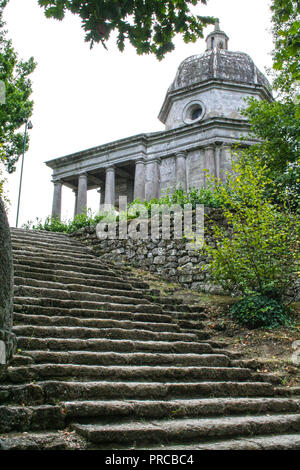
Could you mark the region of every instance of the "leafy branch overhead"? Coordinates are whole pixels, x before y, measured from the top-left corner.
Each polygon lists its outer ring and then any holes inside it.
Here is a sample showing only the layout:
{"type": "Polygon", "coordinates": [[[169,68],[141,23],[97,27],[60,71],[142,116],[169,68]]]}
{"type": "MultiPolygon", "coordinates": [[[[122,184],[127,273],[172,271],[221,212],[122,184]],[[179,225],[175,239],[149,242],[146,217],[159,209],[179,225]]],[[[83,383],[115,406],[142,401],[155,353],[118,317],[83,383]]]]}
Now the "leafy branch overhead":
{"type": "Polygon", "coordinates": [[[174,0],[170,1],[152,0],[88,0],[39,0],[40,6],[44,8],[46,16],[62,20],[68,10],[82,19],[82,26],[86,33],[85,39],[93,47],[94,43],[101,43],[105,46],[113,31],[117,31],[117,46],[123,52],[127,39],[136,50],[138,54],[153,54],[160,60],[169,52],[174,49],[173,37],[177,34],[181,34],[185,42],[195,42],[199,37],[203,37],[203,28],[210,24],[214,24],[216,18],[196,15],[191,12],[191,8],[199,3],[206,5],[208,0],[174,0]]]}

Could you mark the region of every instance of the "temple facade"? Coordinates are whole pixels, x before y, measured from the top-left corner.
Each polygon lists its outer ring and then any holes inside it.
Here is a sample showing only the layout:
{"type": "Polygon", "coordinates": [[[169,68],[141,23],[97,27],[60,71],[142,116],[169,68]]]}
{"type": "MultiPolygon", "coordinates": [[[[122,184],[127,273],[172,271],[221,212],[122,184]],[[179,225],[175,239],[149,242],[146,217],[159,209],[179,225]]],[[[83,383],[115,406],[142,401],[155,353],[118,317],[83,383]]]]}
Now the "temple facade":
{"type": "Polygon", "coordinates": [[[64,185],[72,189],[75,195],[75,204],[74,215],[84,212],[87,206],[87,190],[98,188],[102,204],[106,207],[113,206],[118,207],[119,196],[127,196],[128,202],[138,199],[142,201],[158,197],[168,188],[172,191],[175,187],[190,188],[199,188],[206,185],[207,171],[224,181],[231,166],[231,149],[243,139],[243,146],[251,145],[256,142],[248,137],[249,124],[240,111],[246,107],[246,98],[253,97],[259,100],[273,101],[270,85],[248,54],[228,50],[228,37],[217,22],[214,29],[206,39],[206,52],[192,56],[183,61],[179,67],[175,78],[168,90],[158,117],[165,127],[164,131],[141,134],[68,155],[45,162],[53,171],[54,194],[53,198],[52,217],[61,218],[62,186],[64,185]]]}

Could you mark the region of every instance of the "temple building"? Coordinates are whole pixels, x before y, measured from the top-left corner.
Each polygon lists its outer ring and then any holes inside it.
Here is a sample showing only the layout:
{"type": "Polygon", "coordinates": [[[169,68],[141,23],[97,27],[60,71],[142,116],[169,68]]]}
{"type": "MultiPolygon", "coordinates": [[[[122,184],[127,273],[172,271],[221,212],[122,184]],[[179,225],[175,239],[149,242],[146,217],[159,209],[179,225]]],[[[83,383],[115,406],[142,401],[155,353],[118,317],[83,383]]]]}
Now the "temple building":
{"type": "Polygon", "coordinates": [[[52,212],[53,217],[61,218],[61,206],[62,184],[74,190],[75,196],[75,207],[74,214],[81,214],[87,207],[87,191],[95,188],[99,190],[102,203],[108,206],[118,206],[119,196],[127,196],[129,203],[135,199],[148,200],[160,196],[162,192],[168,188],[173,189],[180,186],[186,189],[205,186],[207,171],[223,180],[231,165],[231,150],[243,137],[243,145],[250,145],[256,142],[248,137],[249,125],[241,111],[246,105],[246,98],[251,97],[261,100],[273,101],[270,85],[265,77],[258,69],[249,55],[241,52],[228,51],[229,38],[221,29],[217,21],[214,30],[206,37],[206,52],[192,56],[184,60],[179,67],[173,82],[167,91],[159,116],[160,121],[166,126],[164,131],[140,134],[65,156],[46,162],[53,171],[54,194],[52,212]]]}

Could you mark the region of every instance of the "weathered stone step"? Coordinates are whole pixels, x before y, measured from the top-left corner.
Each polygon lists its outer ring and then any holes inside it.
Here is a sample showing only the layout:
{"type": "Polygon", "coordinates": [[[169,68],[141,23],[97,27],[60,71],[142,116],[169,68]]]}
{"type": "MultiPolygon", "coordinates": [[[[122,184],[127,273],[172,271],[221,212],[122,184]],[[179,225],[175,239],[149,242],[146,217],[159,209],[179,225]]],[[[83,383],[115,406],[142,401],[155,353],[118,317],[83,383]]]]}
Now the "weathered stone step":
{"type": "Polygon", "coordinates": [[[235,382],[231,381],[221,382],[186,382],[182,383],[140,382],[114,382],[112,387],[112,382],[94,381],[85,382],[81,381],[61,381],[52,380],[12,386],[6,385],[0,385],[0,403],[5,404],[23,404],[27,405],[36,404],[57,404],[57,400],[61,401],[109,399],[144,399],[150,400],[163,399],[187,398],[232,397],[273,397],[274,393],[272,385],[267,383],[259,382],[235,382]]]}
{"type": "Polygon", "coordinates": [[[61,275],[45,273],[36,273],[33,271],[23,271],[15,270],[15,285],[43,285],[42,283],[47,283],[49,282],[55,284],[77,284],[87,286],[105,288],[111,289],[128,290],[132,290],[133,286],[129,283],[125,281],[118,280],[114,281],[100,280],[96,277],[95,279],[89,278],[86,274],[86,278],[82,276],[78,278],[78,274],[73,277],[66,272],[65,271],[65,275],[61,275]]]}
{"type": "MultiPolygon", "coordinates": [[[[103,281],[99,281],[89,282],[76,277],[76,281],[73,280],[69,281],[62,277],[60,280],[53,281],[40,279],[24,276],[15,275],[14,280],[16,286],[27,286],[44,288],[59,289],[64,289],[73,290],[78,288],[79,291],[96,292],[107,292],[105,293],[114,292],[122,292],[127,293],[133,290],[132,286],[129,284],[114,282],[109,283],[107,280],[103,286],[103,281]]],[[[141,296],[141,293],[138,289],[134,294],[134,296],[141,296]]]]}
{"type": "Polygon", "coordinates": [[[118,424],[103,424],[101,423],[92,425],[84,424],[75,424],[72,426],[75,431],[81,434],[91,442],[100,443],[132,444],[136,442],[154,442],[159,443],[180,442],[188,440],[189,442],[201,439],[214,438],[242,436],[251,436],[253,435],[295,432],[300,432],[300,414],[282,414],[271,416],[257,416],[214,418],[172,420],[172,426],[169,420],[157,420],[149,422],[133,422],[118,424]]]}
{"type": "Polygon", "coordinates": [[[52,288],[44,286],[42,282],[40,287],[28,285],[15,285],[15,296],[34,297],[43,297],[59,299],[67,299],[92,301],[126,303],[145,303],[149,304],[151,301],[144,296],[141,292],[137,292],[133,290],[121,290],[92,287],[76,285],[68,285],[52,288]]]}
{"type": "Polygon", "coordinates": [[[54,232],[37,230],[30,230],[18,228],[11,227],[10,229],[12,237],[14,234],[18,237],[26,237],[31,240],[34,241],[40,238],[41,239],[49,239],[57,242],[61,240],[71,241],[69,242],[72,243],[74,239],[74,238],[69,237],[67,234],[58,232],[54,232]]]}
{"type": "Polygon", "coordinates": [[[68,279],[71,279],[71,283],[76,281],[73,280],[75,279],[83,281],[90,281],[91,285],[94,285],[94,281],[98,283],[110,282],[115,283],[115,282],[120,283],[123,285],[135,287],[140,288],[148,288],[147,284],[140,282],[133,283],[130,281],[122,279],[117,276],[113,277],[107,274],[107,270],[102,270],[100,274],[99,273],[95,275],[84,272],[80,270],[76,272],[72,271],[60,270],[50,270],[46,268],[34,267],[34,268],[26,264],[14,264],[15,274],[20,277],[38,279],[43,279],[48,280],[49,276],[53,278],[54,282],[56,281],[68,282],[68,279]]]}
{"type": "MultiPolygon", "coordinates": [[[[180,445],[164,445],[159,447],[151,446],[150,450],[177,451],[184,451],[191,452],[196,450],[203,451],[223,451],[229,450],[233,451],[254,450],[260,451],[265,450],[272,450],[276,451],[283,450],[300,450],[300,433],[298,434],[283,434],[267,436],[255,436],[231,439],[227,440],[209,441],[205,443],[200,443],[180,445]]],[[[150,448],[144,447],[135,447],[135,450],[147,450],[150,448]]]]}
{"type": "Polygon", "coordinates": [[[73,451],[79,449],[85,449],[85,441],[77,435],[70,434],[66,434],[65,431],[55,431],[49,432],[35,431],[37,432],[25,433],[11,433],[7,435],[0,435],[0,450],[13,451],[41,451],[39,450],[51,451],[55,450],[60,451],[64,450],[69,451],[73,451]]]}
{"type": "Polygon", "coordinates": [[[87,266],[86,262],[75,262],[71,264],[57,262],[51,261],[46,261],[42,258],[39,260],[31,258],[26,257],[18,258],[20,257],[14,259],[14,265],[17,271],[21,269],[24,270],[24,266],[27,266],[27,270],[39,271],[44,270],[41,272],[53,272],[60,271],[73,272],[77,273],[77,276],[83,273],[90,275],[105,276],[104,279],[113,280],[117,277],[112,271],[98,263],[92,263],[91,262],[92,266],[87,266]]]}
{"type": "Polygon", "coordinates": [[[227,416],[241,414],[241,413],[252,414],[279,413],[290,412],[297,413],[300,409],[300,400],[288,400],[280,398],[210,398],[208,399],[191,399],[161,400],[153,401],[149,400],[115,401],[85,401],[65,402],[60,405],[65,409],[65,414],[68,419],[94,417],[99,418],[109,417],[128,418],[174,418],[218,416],[223,416],[226,409],[227,416]]]}
{"type": "Polygon", "coordinates": [[[99,259],[94,256],[90,253],[86,251],[82,250],[77,250],[77,251],[69,249],[69,250],[64,249],[60,250],[42,249],[41,248],[37,249],[25,247],[21,248],[13,247],[13,252],[14,258],[18,258],[20,259],[24,257],[31,259],[32,257],[41,256],[46,260],[60,257],[64,260],[67,259],[71,259],[81,261],[86,259],[87,261],[92,262],[94,261],[98,263],[99,259]]]}
{"type": "Polygon", "coordinates": [[[101,272],[100,273],[104,270],[113,277],[115,275],[113,271],[109,270],[108,268],[101,265],[101,259],[97,258],[90,259],[80,258],[77,259],[73,257],[69,256],[58,255],[36,256],[26,256],[17,254],[19,255],[14,255],[14,263],[17,264],[25,263],[30,266],[35,267],[41,267],[49,269],[60,269],[71,270],[88,269],[87,273],[88,272],[93,273],[101,272]]]}
{"type": "MultiPolygon", "coordinates": [[[[198,354],[207,353],[213,353],[213,350],[209,344],[196,342],[192,343],[181,341],[176,342],[160,341],[137,341],[123,340],[101,339],[78,339],[40,338],[33,338],[19,336],[17,339],[18,348],[22,350],[36,350],[67,351],[108,352],[147,352],[156,353],[160,352],[167,353],[186,353],[186,352],[198,354]]],[[[219,355],[223,353],[218,351],[219,355]]]]}
{"type": "Polygon", "coordinates": [[[15,304],[14,308],[15,314],[41,315],[50,316],[67,316],[79,318],[85,318],[90,319],[94,318],[99,319],[126,320],[144,322],[154,322],[171,323],[173,319],[169,316],[154,312],[147,313],[124,311],[103,310],[98,308],[91,309],[69,308],[53,307],[34,305],[24,305],[20,304],[15,304]]]}
{"type": "Polygon", "coordinates": [[[27,365],[29,364],[33,364],[34,362],[33,358],[32,358],[28,355],[15,354],[10,362],[10,365],[16,367],[27,365]]]}
{"type": "Polygon", "coordinates": [[[49,326],[74,326],[92,328],[108,328],[137,329],[141,328],[141,329],[153,331],[172,332],[180,332],[180,328],[176,324],[168,323],[155,323],[155,319],[146,322],[142,322],[125,320],[120,320],[92,318],[78,318],[71,316],[50,316],[40,315],[20,314],[14,313],[14,325],[16,326],[20,325],[49,326]]]}
{"type": "Polygon", "coordinates": [[[175,354],[171,353],[167,354],[159,353],[127,353],[105,352],[101,353],[82,351],[70,351],[66,352],[50,351],[41,351],[27,350],[26,353],[30,362],[35,364],[44,363],[69,364],[102,365],[156,365],[190,366],[194,365],[196,366],[225,367],[231,364],[230,358],[222,354],[175,354]]]}
{"type": "Polygon", "coordinates": [[[89,247],[78,242],[70,243],[69,239],[65,240],[61,240],[53,242],[54,241],[48,241],[43,239],[41,240],[32,240],[31,238],[12,235],[11,237],[13,249],[18,249],[23,247],[27,249],[39,249],[60,250],[58,251],[65,250],[67,251],[72,250],[77,250],[95,255],[92,248],[89,247]]]}
{"type": "MultiPolygon", "coordinates": [[[[176,305],[176,309],[175,307],[174,312],[176,311],[178,318],[182,319],[186,319],[180,314],[192,313],[197,314],[201,313],[205,311],[205,307],[198,305],[200,306],[194,305],[181,303],[177,303],[177,299],[176,298],[176,302],[172,301],[171,305],[176,305]]],[[[164,310],[169,311],[171,310],[170,305],[166,304],[164,306],[164,310]]],[[[159,302],[162,303],[163,305],[163,302],[159,302]]]]}
{"type": "Polygon", "coordinates": [[[26,336],[30,338],[79,338],[77,339],[88,338],[92,339],[99,338],[124,339],[162,341],[197,341],[197,336],[190,334],[167,332],[156,332],[145,329],[138,329],[128,330],[120,328],[98,328],[76,327],[65,327],[43,326],[21,325],[19,326],[14,326],[13,331],[17,337],[22,336],[26,336]]]}
{"type": "Polygon", "coordinates": [[[135,304],[131,303],[103,302],[88,301],[74,300],[66,300],[51,298],[14,296],[14,305],[31,306],[37,305],[47,307],[53,307],[70,309],[75,308],[98,310],[100,317],[102,309],[103,310],[122,311],[127,312],[136,313],[163,313],[160,305],[140,302],[135,304]]]}
{"type": "Polygon", "coordinates": [[[114,365],[104,366],[64,364],[33,364],[33,365],[14,367],[9,367],[5,379],[6,383],[23,383],[27,381],[38,380],[45,380],[72,379],[77,378],[81,380],[96,380],[121,381],[130,382],[134,381],[145,382],[149,381],[154,382],[162,381],[177,382],[179,381],[184,382],[187,377],[189,382],[214,381],[218,382],[227,380],[232,381],[251,381],[251,371],[247,369],[228,367],[181,367],[169,366],[165,367],[159,366],[120,366],[114,365]]]}
{"type": "Polygon", "coordinates": [[[211,398],[209,399],[195,399],[159,400],[155,401],[145,400],[115,401],[111,400],[85,401],[72,401],[62,402],[58,405],[22,406],[0,406],[0,432],[4,433],[20,431],[30,431],[52,429],[62,429],[70,422],[82,423],[88,419],[117,419],[124,420],[124,418],[152,418],[156,419],[171,418],[222,416],[225,409],[229,416],[243,413],[250,414],[280,413],[295,412],[299,410],[300,402],[296,400],[291,400],[271,398],[211,398]]]}

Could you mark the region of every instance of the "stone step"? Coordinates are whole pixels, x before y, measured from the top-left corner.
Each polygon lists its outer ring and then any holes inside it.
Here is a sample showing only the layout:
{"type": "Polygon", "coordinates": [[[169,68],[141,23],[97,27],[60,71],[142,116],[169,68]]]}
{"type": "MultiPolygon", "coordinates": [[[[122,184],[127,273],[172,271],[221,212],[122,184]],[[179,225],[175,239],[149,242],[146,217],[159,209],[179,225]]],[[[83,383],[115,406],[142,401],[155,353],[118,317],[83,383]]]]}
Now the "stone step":
{"type": "Polygon", "coordinates": [[[70,379],[77,378],[81,380],[92,380],[123,381],[127,382],[136,381],[142,382],[147,381],[166,381],[173,382],[184,381],[188,377],[188,382],[214,381],[218,382],[223,381],[251,381],[251,371],[247,369],[228,367],[181,367],[169,366],[165,367],[159,366],[119,366],[115,365],[103,366],[68,364],[35,364],[31,365],[16,367],[8,367],[4,382],[18,384],[28,381],[70,379]]]}
{"type": "Polygon", "coordinates": [[[98,263],[89,263],[93,266],[86,265],[88,264],[84,262],[75,262],[71,264],[64,263],[60,263],[58,258],[57,262],[51,261],[45,261],[42,257],[40,260],[33,258],[23,257],[19,257],[14,259],[14,265],[17,271],[21,269],[24,270],[24,266],[27,266],[27,270],[39,271],[43,268],[43,272],[54,272],[59,271],[74,272],[80,275],[83,273],[90,275],[101,275],[105,276],[104,279],[110,280],[114,280],[118,277],[110,270],[98,263]]]}
{"type": "Polygon", "coordinates": [[[53,307],[34,305],[25,305],[21,304],[15,304],[14,309],[15,314],[41,315],[50,316],[67,316],[79,318],[85,318],[90,319],[94,318],[99,319],[126,320],[142,322],[171,323],[173,319],[169,316],[154,312],[147,313],[124,311],[103,310],[98,308],[91,309],[69,308],[53,307]]]}
{"type": "Polygon", "coordinates": [[[59,269],[72,270],[88,269],[90,274],[91,273],[103,272],[104,269],[107,274],[109,274],[113,277],[115,275],[113,271],[108,269],[104,265],[103,267],[100,258],[95,258],[86,260],[85,258],[75,258],[71,256],[60,255],[34,256],[19,255],[14,254],[14,263],[17,264],[25,263],[30,266],[35,267],[43,267],[49,269],[59,269]]]}
{"type": "Polygon", "coordinates": [[[162,312],[161,306],[156,304],[144,303],[142,301],[135,303],[102,302],[84,301],[79,299],[75,300],[67,300],[52,298],[38,297],[34,297],[14,296],[14,305],[31,306],[53,307],[69,309],[77,308],[98,310],[100,317],[102,309],[103,310],[121,311],[135,313],[157,313],[161,314],[162,312]]]}
{"type": "MultiPolygon", "coordinates": [[[[227,367],[231,365],[230,359],[226,356],[222,354],[196,354],[188,353],[184,354],[164,353],[127,353],[105,352],[70,351],[64,352],[58,351],[29,350],[25,351],[28,356],[21,356],[29,359],[30,363],[40,364],[38,363],[67,364],[100,365],[151,365],[160,366],[164,365],[177,366],[200,366],[221,367],[219,366],[227,367]]],[[[14,365],[24,365],[22,364],[11,364],[14,365]]]]}
{"type": "Polygon", "coordinates": [[[28,355],[15,354],[10,362],[10,366],[14,366],[17,367],[27,365],[35,363],[34,362],[33,358],[32,358],[28,355]]]}
{"type": "Polygon", "coordinates": [[[80,300],[119,303],[142,303],[151,304],[150,300],[145,297],[141,292],[137,292],[133,290],[120,290],[112,289],[112,290],[93,287],[70,285],[61,286],[65,288],[56,288],[44,287],[42,283],[40,287],[24,285],[16,285],[14,291],[15,296],[52,298],[66,300],[64,299],[80,300]]]}
{"type": "Polygon", "coordinates": [[[77,252],[78,251],[85,252],[94,256],[95,256],[93,250],[89,247],[82,244],[78,242],[71,243],[71,245],[69,241],[60,241],[56,243],[44,241],[39,241],[35,240],[34,243],[31,239],[21,238],[17,237],[13,235],[11,238],[12,244],[14,250],[25,249],[37,251],[40,249],[59,251],[67,251],[65,252],[73,251],[77,252]]]}
{"type": "MultiPolygon", "coordinates": [[[[40,350],[63,351],[75,351],[102,352],[106,351],[125,352],[151,352],[184,353],[188,352],[197,354],[208,353],[215,353],[209,344],[197,342],[179,341],[172,342],[168,341],[143,341],[119,339],[107,339],[102,338],[96,339],[92,338],[86,339],[54,338],[49,337],[43,338],[26,337],[18,336],[17,341],[18,348],[22,350],[40,350]]],[[[218,350],[218,354],[223,354],[223,350],[218,350]]]]}
{"type": "Polygon", "coordinates": [[[176,324],[168,323],[156,323],[154,321],[141,322],[135,321],[91,318],[78,318],[71,316],[50,316],[40,315],[20,314],[14,313],[14,325],[17,326],[23,325],[46,326],[75,326],[87,328],[114,328],[131,329],[129,330],[138,329],[166,332],[180,332],[180,328],[176,324]]]}
{"type": "Polygon", "coordinates": [[[64,240],[66,241],[70,241],[70,243],[74,242],[74,238],[69,237],[68,234],[58,232],[54,232],[37,230],[30,230],[11,227],[10,230],[11,232],[11,236],[23,237],[27,237],[29,239],[33,241],[40,239],[48,239],[52,240],[56,242],[64,240]]]}
{"type": "Polygon", "coordinates": [[[243,413],[256,415],[261,414],[272,413],[299,412],[300,408],[300,400],[273,398],[211,398],[207,399],[190,399],[162,400],[153,401],[149,400],[111,401],[83,401],[65,402],[60,405],[65,409],[65,416],[70,420],[81,418],[96,418],[100,419],[107,418],[166,418],[170,419],[177,418],[196,417],[223,416],[225,409],[227,416],[238,415],[243,413]]]}
{"type": "MultiPolygon", "coordinates": [[[[298,434],[283,434],[267,436],[253,436],[226,440],[210,441],[198,443],[181,445],[164,445],[159,447],[151,446],[151,450],[176,451],[183,451],[192,452],[196,450],[203,451],[224,451],[229,450],[234,451],[257,450],[255,451],[271,450],[275,451],[284,450],[300,450],[300,433],[298,434]]],[[[144,450],[149,450],[147,447],[135,447],[135,451],[144,450]]]]}
{"type": "Polygon", "coordinates": [[[234,381],[206,382],[187,382],[181,383],[171,382],[114,382],[104,381],[88,381],[90,382],[78,381],[49,380],[32,383],[12,386],[8,385],[0,385],[0,403],[5,404],[22,404],[26,405],[57,404],[57,402],[66,400],[71,401],[77,400],[120,399],[145,399],[150,400],[184,398],[184,399],[206,397],[204,398],[233,397],[241,398],[244,397],[273,397],[274,393],[272,385],[268,383],[260,382],[238,382],[234,381]]]}
{"type": "Polygon", "coordinates": [[[41,249],[43,248],[36,249],[33,247],[17,247],[13,246],[13,254],[15,258],[27,257],[27,258],[31,259],[32,257],[41,256],[47,260],[49,259],[61,257],[63,259],[86,260],[92,262],[92,261],[99,262],[99,258],[96,257],[86,250],[82,249],[77,249],[77,250],[69,248],[70,249],[41,249]]]}
{"type": "Polygon", "coordinates": [[[104,443],[133,445],[137,442],[170,443],[171,440],[173,443],[185,441],[192,442],[201,439],[213,438],[250,436],[263,434],[267,434],[295,432],[300,432],[300,414],[281,414],[270,416],[245,416],[220,418],[184,419],[180,420],[174,419],[171,426],[169,420],[151,420],[151,422],[130,422],[118,424],[73,424],[72,428],[91,442],[105,444],[104,443]]]}
{"type": "Polygon", "coordinates": [[[127,284],[112,283],[112,288],[107,283],[103,286],[103,281],[98,281],[98,285],[93,284],[79,278],[74,282],[66,280],[62,277],[60,281],[53,281],[27,277],[20,277],[19,275],[15,275],[14,280],[15,286],[24,286],[55,289],[60,289],[73,290],[78,289],[78,291],[87,292],[112,293],[117,293],[115,294],[124,293],[128,293],[128,294],[132,291],[133,296],[138,297],[142,296],[139,290],[134,291],[131,285],[127,284]]]}
{"type": "Polygon", "coordinates": [[[271,398],[211,398],[209,399],[195,399],[159,400],[155,401],[145,400],[115,401],[111,400],[85,401],[72,401],[62,402],[58,405],[20,406],[0,406],[0,432],[33,431],[51,429],[62,429],[70,422],[82,423],[88,419],[114,419],[124,420],[124,418],[149,418],[160,419],[165,418],[170,419],[177,418],[222,416],[225,409],[229,416],[244,413],[248,414],[285,413],[299,411],[300,402],[296,400],[291,400],[271,398]]]}
{"type": "Polygon", "coordinates": [[[24,285],[43,286],[43,283],[62,284],[74,284],[83,286],[87,286],[103,288],[125,290],[132,290],[133,288],[132,284],[121,280],[111,281],[95,279],[89,279],[87,275],[87,277],[73,277],[67,274],[63,275],[41,273],[37,273],[30,271],[23,271],[15,270],[15,285],[24,285]]]}
{"type": "Polygon", "coordinates": [[[128,330],[120,328],[98,328],[76,327],[63,327],[45,326],[23,325],[18,326],[14,326],[12,331],[16,334],[17,337],[21,336],[31,338],[55,338],[94,339],[98,338],[121,339],[160,341],[196,341],[197,339],[195,335],[190,334],[167,332],[156,332],[145,329],[138,329],[128,330]]]}
{"type": "Polygon", "coordinates": [[[47,280],[54,280],[54,282],[68,282],[75,283],[78,279],[82,283],[88,282],[92,285],[98,285],[96,283],[117,283],[123,285],[139,288],[144,288],[148,289],[148,284],[140,281],[135,281],[122,278],[118,276],[110,277],[112,276],[107,275],[107,270],[102,270],[102,274],[90,274],[81,270],[76,272],[56,269],[57,270],[51,270],[44,268],[28,266],[27,264],[15,264],[14,266],[15,270],[15,274],[20,277],[47,280]]]}

